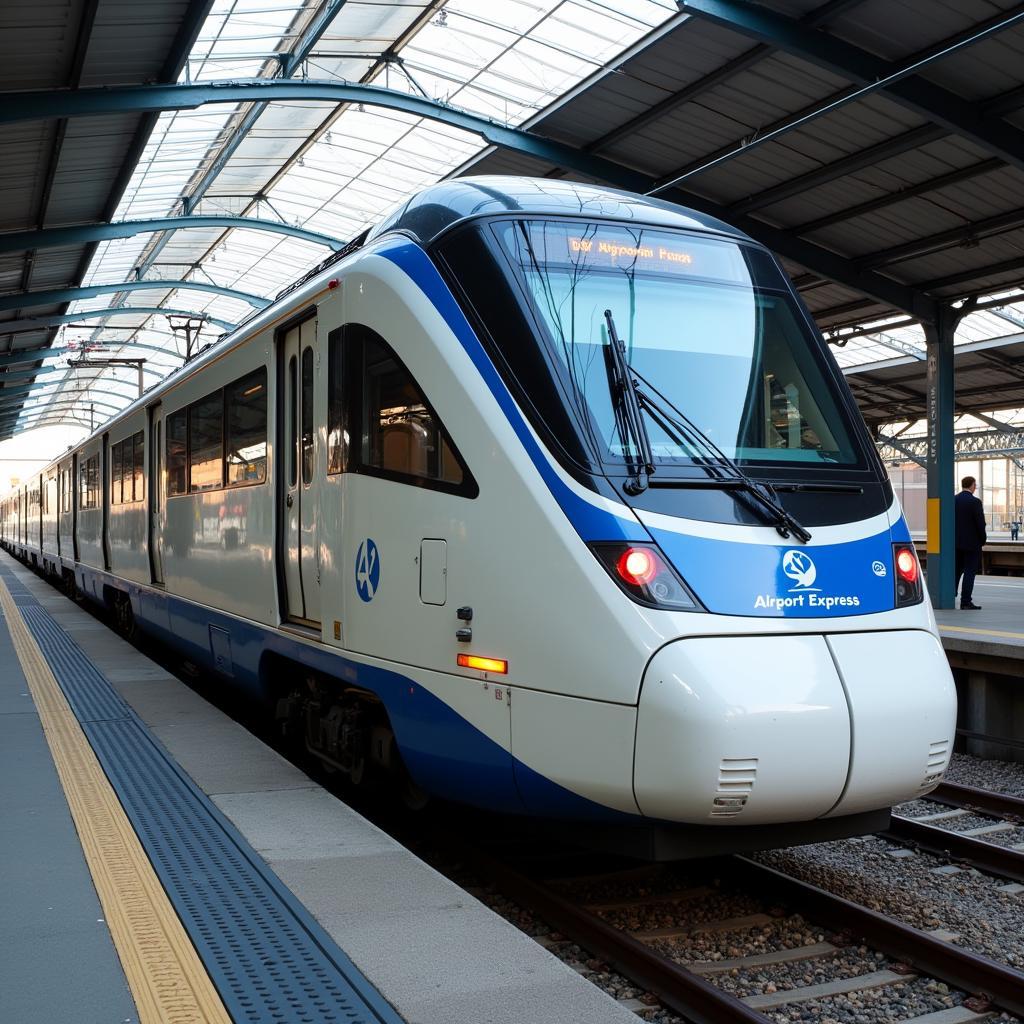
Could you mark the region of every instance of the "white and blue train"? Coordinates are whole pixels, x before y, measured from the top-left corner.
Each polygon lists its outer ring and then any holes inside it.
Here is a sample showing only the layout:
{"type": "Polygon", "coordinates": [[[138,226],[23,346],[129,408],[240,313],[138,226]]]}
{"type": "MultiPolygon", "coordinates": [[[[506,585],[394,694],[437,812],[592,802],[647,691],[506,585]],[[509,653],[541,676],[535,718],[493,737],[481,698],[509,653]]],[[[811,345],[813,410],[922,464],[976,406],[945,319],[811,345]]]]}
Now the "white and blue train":
{"type": "Polygon", "coordinates": [[[373,767],[393,772],[421,792],[509,814],[542,816],[625,834],[656,856],[851,835],[883,824],[890,806],[933,789],[946,767],[954,738],[955,692],[904,518],[850,393],[818,330],[771,254],[726,224],[668,203],[567,181],[476,177],[430,186],[2,501],[4,547],[138,626],[269,705],[317,756],[358,781],[373,767]]]}

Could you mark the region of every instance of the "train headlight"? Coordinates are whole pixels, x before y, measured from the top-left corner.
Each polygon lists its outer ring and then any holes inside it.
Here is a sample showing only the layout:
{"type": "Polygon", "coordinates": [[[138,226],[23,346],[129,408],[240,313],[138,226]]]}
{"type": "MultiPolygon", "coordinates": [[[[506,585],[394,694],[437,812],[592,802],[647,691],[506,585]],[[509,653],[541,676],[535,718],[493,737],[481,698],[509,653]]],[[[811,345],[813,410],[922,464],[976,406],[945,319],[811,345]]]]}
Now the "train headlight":
{"type": "Polygon", "coordinates": [[[924,600],[920,567],[913,546],[903,543],[893,544],[895,591],[895,605],[899,607],[916,604],[924,600]]]}
{"type": "Polygon", "coordinates": [[[668,564],[654,545],[621,543],[594,543],[591,547],[598,559],[616,582],[630,597],[640,603],[654,607],[678,610],[701,610],[700,606],[685,584],[668,564]]]}

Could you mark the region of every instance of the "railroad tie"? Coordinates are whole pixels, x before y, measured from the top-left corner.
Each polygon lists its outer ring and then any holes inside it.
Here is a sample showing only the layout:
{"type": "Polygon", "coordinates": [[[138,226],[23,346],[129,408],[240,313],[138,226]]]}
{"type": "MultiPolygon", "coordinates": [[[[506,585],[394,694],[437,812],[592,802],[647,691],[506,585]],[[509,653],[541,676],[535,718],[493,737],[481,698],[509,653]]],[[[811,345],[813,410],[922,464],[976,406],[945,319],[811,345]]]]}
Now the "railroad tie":
{"type": "Polygon", "coordinates": [[[897,973],[887,970],[880,970],[856,977],[839,979],[833,981],[743,998],[742,1002],[754,1009],[763,1009],[821,998],[863,991],[886,986],[891,984],[913,980],[917,975],[897,973]]]}

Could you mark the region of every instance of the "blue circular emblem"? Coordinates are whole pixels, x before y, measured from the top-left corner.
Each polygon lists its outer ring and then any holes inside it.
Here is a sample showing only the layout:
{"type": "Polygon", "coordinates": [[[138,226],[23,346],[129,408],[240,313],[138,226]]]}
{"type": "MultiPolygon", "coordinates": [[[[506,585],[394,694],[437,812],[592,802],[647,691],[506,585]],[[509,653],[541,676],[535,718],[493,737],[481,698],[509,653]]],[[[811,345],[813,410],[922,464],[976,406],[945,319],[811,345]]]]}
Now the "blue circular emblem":
{"type": "Polygon", "coordinates": [[[365,602],[370,602],[378,590],[380,579],[380,561],[378,549],[375,542],[368,538],[360,544],[357,554],[355,566],[355,577],[356,587],[359,597],[365,602]]]}

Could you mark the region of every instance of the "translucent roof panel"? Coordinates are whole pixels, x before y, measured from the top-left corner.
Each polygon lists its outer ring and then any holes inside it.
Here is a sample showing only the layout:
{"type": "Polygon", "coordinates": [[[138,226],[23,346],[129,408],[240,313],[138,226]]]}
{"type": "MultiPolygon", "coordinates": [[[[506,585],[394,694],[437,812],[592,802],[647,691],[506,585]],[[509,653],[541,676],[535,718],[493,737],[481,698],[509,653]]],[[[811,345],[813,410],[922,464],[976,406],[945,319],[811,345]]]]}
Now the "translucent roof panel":
{"type": "MultiPolygon", "coordinates": [[[[297,77],[364,82],[427,97],[513,125],[527,121],[678,12],[672,0],[409,0],[385,4],[346,2],[312,44],[307,36],[326,0],[216,0],[180,78],[189,83],[280,77],[286,55],[301,51],[306,59],[294,69],[297,77]]],[[[383,109],[318,102],[218,105],[161,115],[121,201],[115,221],[177,216],[189,196],[195,213],[224,213],[280,221],[346,240],[374,223],[384,211],[412,192],[451,173],[485,148],[480,138],[442,124],[383,109]],[[230,152],[198,194],[195,189],[218,156],[230,152]],[[236,130],[247,114],[253,122],[245,136],[236,130]]],[[[135,279],[200,281],[269,298],[327,255],[326,247],[272,232],[204,228],[105,242],[97,247],[85,284],[113,283],[135,279]]],[[[63,335],[79,352],[84,346],[105,356],[140,355],[147,359],[147,381],[179,364],[182,339],[165,317],[143,314],[131,321],[119,316],[80,325],[63,335]]],[[[181,287],[114,293],[73,305],[72,312],[119,307],[165,305],[238,323],[253,308],[242,300],[181,287]]],[[[67,387],[82,395],[87,380],[127,395],[124,369],[69,376],[67,387]]],[[[66,365],[67,356],[46,360],[48,368],[66,365]]],[[[217,336],[221,328],[206,325],[203,340],[217,336]]]]}
{"type": "MultiPolygon", "coordinates": [[[[868,323],[848,331],[829,332],[826,336],[832,344],[832,350],[840,366],[844,368],[867,366],[871,364],[909,355],[924,359],[926,352],[925,330],[918,324],[907,324],[904,318],[888,318],[874,323],[868,323]]],[[[1024,332],[1024,296],[1015,290],[1001,295],[981,297],[980,303],[986,307],[966,314],[958,325],[953,344],[958,345],[1006,337],[1024,332]]]]}

